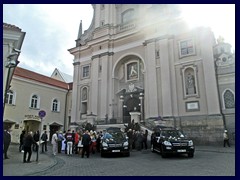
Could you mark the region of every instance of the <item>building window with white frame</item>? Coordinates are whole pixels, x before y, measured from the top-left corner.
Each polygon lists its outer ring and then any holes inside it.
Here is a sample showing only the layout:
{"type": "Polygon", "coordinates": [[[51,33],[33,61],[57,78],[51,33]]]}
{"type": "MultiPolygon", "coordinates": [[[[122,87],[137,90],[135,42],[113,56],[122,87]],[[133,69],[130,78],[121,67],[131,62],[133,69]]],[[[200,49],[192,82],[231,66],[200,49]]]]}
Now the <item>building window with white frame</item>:
{"type": "Polygon", "coordinates": [[[230,90],[226,90],[224,93],[223,97],[224,97],[225,110],[226,109],[228,109],[235,108],[235,104],[234,95],[230,90]]]}
{"type": "Polygon", "coordinates": [[[89,76],[90,71],[89,73],[90,69],[90,66],[88,65],[89,66],[84,66],[83,68],[83,72],[82,77],[84,78],[88,78],[89,76]]]}
{"type": "Polygon", "coordinates": [[[179,42],[179,47],[180,57],[189,56],[189,55],[193,55],[195,54],[195,50],[194,43],[192,39],[187,39],[189,40],[183,40],[179,42]]]}
{"type": "Polygon", "coordinates": [[[33,95],[31,98],[31,102],[30,107],[36,109],[38,108],[39,100],[38,96],[37,95],[33,95]]]}
{"type": "Polygon", "coordinates": [[[54,112],[58,112],[59,110],[59,103],[57,99],[54,99],[52,103],[52,111],[54,112]]]}
{"type": "Polygon", "coordinates": [[[14,92],[11,90],[10,90],[7,92],[6,103],[10,105],[14,105],[14,92]]]}

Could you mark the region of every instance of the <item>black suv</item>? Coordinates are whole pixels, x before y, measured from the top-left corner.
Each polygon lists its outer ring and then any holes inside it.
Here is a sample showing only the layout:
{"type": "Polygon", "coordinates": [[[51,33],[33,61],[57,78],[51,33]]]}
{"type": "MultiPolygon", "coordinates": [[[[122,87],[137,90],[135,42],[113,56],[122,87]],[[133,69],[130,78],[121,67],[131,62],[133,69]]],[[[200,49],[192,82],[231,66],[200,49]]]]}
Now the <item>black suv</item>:
{"type": "Polygon", "coordinates": [[[126,156],[130,156],[130,152],[128,146],[128,138],[125,133],[120,130],[120,128],[113,128],[112,127],[105,130],[107,131],[105,135],[103,135],[101,142],[100,148],[101,156],[102,157],[108,154],[121,154],[126,156]]]}
{"type": "Polygon", "coordinates": [[[155,128],[151,138],[151,151],[153,152],[157,151],[156,152],[162,153],[161,154],[164,159],[168,154],[187,154],[189,158],[190,157],[193,157],[194,155],[195,148],[192,140],[188,139],[181,131],[174,128],[166,127],[159,127],[155,128]]]}

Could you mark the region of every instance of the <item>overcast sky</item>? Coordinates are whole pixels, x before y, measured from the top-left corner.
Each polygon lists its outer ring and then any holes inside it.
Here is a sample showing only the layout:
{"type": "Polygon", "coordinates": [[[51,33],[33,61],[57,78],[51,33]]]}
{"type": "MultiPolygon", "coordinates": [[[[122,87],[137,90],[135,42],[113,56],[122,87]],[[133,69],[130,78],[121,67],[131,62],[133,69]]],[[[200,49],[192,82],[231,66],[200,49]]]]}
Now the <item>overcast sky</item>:
{"type": "MultiPolygon", "coordinates": [[[[23,44],[21,54],[19,58],[20,62],[18,66],[28,69],[47,76],[51,75],[55,68],[70,75],[73,75],[73,57],[67,50],[76,46],[75,41],[77,38],[80,21],[81,19],[83,23],[83,31],[88,29],[91,23],[93,15],[93,9],[91,5],[83,4],[58,4],[43,4],[39,5],[35,4],[3,4],[3,22],[17,26],[23,30],[26,34],[23,44]]],[[[192,27],[200,25],[209,26],[213,31],[216,38],[220,35],[224,37],[225,41],[229,43],[235,48],[235,5],[230,5],[226,4],[220,5],[212,5],[208,4],[206,5],[196,5],[192,6],[188,5],[183,5],[183,15],[192,27]]]]}

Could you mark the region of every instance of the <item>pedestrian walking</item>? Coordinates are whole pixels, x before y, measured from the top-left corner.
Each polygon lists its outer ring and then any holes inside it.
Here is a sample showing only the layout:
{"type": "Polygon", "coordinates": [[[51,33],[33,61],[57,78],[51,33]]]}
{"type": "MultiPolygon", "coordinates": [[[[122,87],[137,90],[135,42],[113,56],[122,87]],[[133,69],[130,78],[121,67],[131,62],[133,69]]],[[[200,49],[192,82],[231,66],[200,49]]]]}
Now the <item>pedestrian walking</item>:
{"type": "Polygon", "coordinates": [[[6,130],[5,129],[3,133],[4,147],[4,159],[9,159],[8,155],[7,154],[8,149],[11,142],[11,139],[10,128],[9,126],[6,130]]]}
{"type": "Polygon", "coordinates": [[[142,147],[143,136],[141,131],[137,131],[136,140],[136,147],[138,151],[141,151],[142,147]]]}
{"type": "Polygon", "coordinates": [[[148,130],[146,129],[143,135],[142,148],[143,150],[143,148],[147,149],[147,147],[148,149],[147,144],[148,130]]]}
{"type": "Polygon", "coordinates": [[[64,139],[62,132],[61,130],[58,134],[58,153],[61,153],[62,147],[62,142],[64,139]]]}
{"type": "Polygon", "coordinates": [[[228,147],[230,147],[230,146],[228,134],[227,132],[229,131],[225,130],[224,129],[223,138],[224,141],[223,146],[225,147],[227,143],[228,147]]]}
{"type": "Polygon", "coordinates": [[[24,146],[23,144],[24,148],[23,161],[23,163],[31,163],[31,162],[30,159],[31,161],[32,149],[32,145],[35,144],[33,145],[38,146],[38,143],[34,140],[32,135],[33,135],[32,131],[29,131],[25,139],[24,140],[24,146]],[[26,160],[27,152],[28,154],[27,162],[26,160]]]}
{"type": "Polygon", "coordinates": [[[127,136],[128,138],[129,150],[132,151],[133,139],[133,134],[132,129],[128,129],[127,136]]]}
{"type": "Polygon", "coordinates": [[[43,154],[45,150],[46,153],[47,149],[47,142],[48,138],[47,131],[44,131],[44,132],[41,137],[42,142],[43,140],[42,145],[42,152],[43,154]]]}
{"type": "Polygon", "coordinates": [[[27,131],[23,130],[20,136],[20,143],[19,148],[19,152],[23,152],[24,151],[23,148],[23,144],[26,132],[27,131]]]}
{"type": "Polygon", "coordinates": [[[72,152],[73,144],[73,132],[72,134],[70,130],[69,129],[65,136],[67,144],[67,153],[68,155],[72,155],[72,154],[73,150],[72,152]]]}
{"type": "MultiPolygon", "coordinates": [[[[33,137],[34,141],[37,142],[38,142],[40,138],[40,134],[38,129],[34,134],[33,137]]],[[[38,152],[38,146],[34,144],[33,145],[33,151],[38,152]]]]}
{"type": "Polygon", "coordinates": [[[53,146],[52,151],[53,151],[53,155],[56,156],[57,152],[58,138],[58,131],[57,131],[53,134],[51,142],[53,146]]]}
{"type": "Polygon", "coordinates": [[[82,151],[82,157],[83,159],[86,151],[87,158],[89,158],[89,148],[91,140],[88,130],[86,130],[82,137],[83,150],[82,151]]]}

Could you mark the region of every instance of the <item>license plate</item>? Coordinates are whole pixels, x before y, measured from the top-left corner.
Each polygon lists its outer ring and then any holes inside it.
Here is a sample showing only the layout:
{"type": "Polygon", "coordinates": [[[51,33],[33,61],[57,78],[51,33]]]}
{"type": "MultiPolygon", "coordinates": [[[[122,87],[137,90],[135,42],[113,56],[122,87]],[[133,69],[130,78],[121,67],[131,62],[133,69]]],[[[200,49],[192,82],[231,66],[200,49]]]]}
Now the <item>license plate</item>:
{"type": "Polygon", "coordinates": [[[120,150],[112,150],[112,152],[120,152],[120,150]]]}
{"type": "Polygon", "coordinates": [[[177,150],[177,152],[186,152],[186,150],[184,149],[179,149],[181,150],[177,150]]]}

